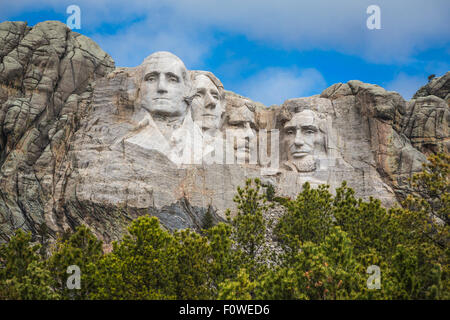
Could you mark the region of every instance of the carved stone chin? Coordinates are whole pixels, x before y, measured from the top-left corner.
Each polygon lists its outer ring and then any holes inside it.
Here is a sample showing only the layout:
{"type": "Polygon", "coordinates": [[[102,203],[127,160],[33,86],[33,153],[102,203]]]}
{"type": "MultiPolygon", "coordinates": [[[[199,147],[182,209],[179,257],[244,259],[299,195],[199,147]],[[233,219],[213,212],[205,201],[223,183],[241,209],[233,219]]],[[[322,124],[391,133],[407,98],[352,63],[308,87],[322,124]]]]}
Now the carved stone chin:
{"type": "Polygon", "coordinates": [[[290,170],[298,172],[312,172],[316,170],[316,162],[312,156],[306,156],[305,158],[300,160],[286,161],[285,164],[287,166],[288,170],[290,170]]]}

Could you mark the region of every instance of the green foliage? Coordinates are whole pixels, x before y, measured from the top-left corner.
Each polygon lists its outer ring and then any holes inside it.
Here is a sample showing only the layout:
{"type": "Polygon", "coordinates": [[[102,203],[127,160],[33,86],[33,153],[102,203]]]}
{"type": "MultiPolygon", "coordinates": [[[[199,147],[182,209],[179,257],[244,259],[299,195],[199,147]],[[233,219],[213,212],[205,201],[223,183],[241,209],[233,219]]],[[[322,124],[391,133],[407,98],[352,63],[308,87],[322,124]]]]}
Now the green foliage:
{"type": "MultiPolygon", "coordinates": [[[[264,244],[265,230],[267,224],[263,217],[264,212],[266,212],[268,208],[265,195],[260,192],[262,187],[259,179],[255,179],[255,187],[252,189],[252,180],[248,179],[244,189],[238,187],[238,194],[235,196],[234,201],[237,206],[237,212],[235,216],[231,221],[231,224],[234,230],[232,235],[237,244],[250,258],[254,259],[261,248],[264,244]]],[[[230,217],[230,211],[228,211],[226,216],[230,217]]]]}
{"type": "Polygon", "coordinates": [[[46,268],[39,254],[41,246],[31,244],[31,234],[23,232],[22,230],[17,230],[16,234],[11,238],[9,242],[0,246],[0,299],[12,299],[16,300],[29,299],[55,299],[59,298],[58,294],[54,292],[50,286],[50,273],[46,268]]]}
{"type": "Polygon", "coordinates": [[[360,298],[364,291],[365,281],[364,274],[360,273],[361,266],[354,255],[350,239],[339,227],[334,227],[322,243],[314,243],[308,240],[302,243],[294,257],[290,257],[288,264],[279,267],[262,278],[256,292],[256,297],[260,299],[351,299],[360,298]]]}
{"type": "Polygon", "coordinates": [[[103,255],[102,244],[86,226],[80,225],[72,235],[67,234],[65,241],[63,237],[56,242],[55,247],[51,256],[47,262],[48,269],[53,276],[52,287],[60,294],[63,299],[87,299],[90,293],[95,290],[95,275],[96,265],[103,255]],[[67,279],[71,275],[67,273],[67,268],[72,265],[79,266],[81,273],[81,289],[72,290],[67,288],[67,279]]]}
{"type": "MultiPolygon", "coordinates": [[[[410,195],[404,204],[404,208],[395,208],[388,210],[382,207],[380,201],[372,198],[367,201],[355,198],[354,191],[345,184],[338,188],[334,197],[328,191],[326,185],[312,190],[307,182],[296,199],[276,198],[279,203],[286,207],[286,212],[275,228],[276,234],[285,252],[280,269],[262,281],[263,285],[268,280],[272,287],[277,285],[271,282],[282,275],[289,275],[289,281],[278,280],[277,283],[289,283],[288,290],[290,296],[281,287],[276,292],[284,292],[281,297],[299,298],[298,291],[312,299],[327,299],[331,291],[333,299],[363,298],[406,299],[442,299],[449,296],[448,270],[449,266],[448,243],[449,185],[448,180],[449,156],[437,155],[431,157],[429,163],[424,166],[424,171],[413,178],[413,185],[416,189],[415,195],[410,195]],[[368,278],[363,272],[371,264],[379,266],[382,271],[382,290],[367,290],[364,280],[368,278]],[[291,270],[295,270],[297,276],[305,272],[311,277],[311,271],[314,276],[314,286],[300,278],[297,288],[293,287],[291,270]],[[327,287],[329,277],[342,281],[340,286],[327,287]],[[342,239],[326,249],[322,247],[333,238],[342,239]],[[319,287],[328,290],[326,294],[317,291],[319,287]],[[353,271],[349,273],[343,272],[350,267],[353,271]],[[326,262],[327,268],[322,267],[326,262]],[[322,284],[316,288],[317,283],[322,284]]],[[[279,298],[272,294],[264,298],[279,298]]]]}
{"type": "Polygon", "coordinates": [[[133,221],[128,232],[120,243],[113,243],[113,251],[99,262],[96,275],[98,291],[92,294],[92,298],[97,299],[176,299],[176,285],[177,251],[175,238],[160,226],[158,219],[154,217],[143,216],[133,221]]]}
{"type": "MultiPolygon", "coordinates": [[[[303,192],[293,201],[286,201],[287,212],[277,225],[276,232],[285,250],[282,266],[288,270],[278,271],[287,275],[289,270],[296,270],[295,274],[299,277],[297,289],[290,292],[301,292],[311,299],[409,299],[444,298],[449,289],[445,283],[445,279],[441,264],[448,266],[448,257],[444,258],[444,252],[430,242],[424,242],[423,223],[417,223],[422,217],[423,221],[429,221],[422,216],[408,210],[399,208],[388,210],[382,207],[380,201],[370,198],[368,202],[354,198],[354,192],[344,184],[337,189],[335,198],[324,187],[312,192],[306,183],[303,192]],[[378,265],[382,273],[382,290],[368,290],[365,282],[368,276],[365,271],[369,265],[378,265]],[[307,275],[307,280],[301,274],[307,275]]],[[[295,293],[292,298],[298,298],[295,293]]]]}
{"type": "Polygon", "coordinates": [[[214,223],[213,218],[213,207],[210,205],[209,205],[202,222],[202,228],[203,230],[207,230],[213,227],[214,223]]]}
{"type": "Polygon", "coordinates": [[[288,255],[295,256],[303,242],[308,241],[315,243],[319,243],[323,241],[329,232],[332,224],[332,196],[328,191],[328,186],[323,185],[316,189],[312,189],[308,183],[304,183],[303,190],[294,201],[285,199],[283,203],[286,209],[286,213],[280,220],[275,229],[275,232],[281,245],[288,255]]]}
{"type": "Polygon", "coordinates": [[[231,238],[232,228],[229,224],[219,223],[208,231],[207,235],[211,252],[212,259],[209,264],[211,268],[210,270],[212,281],[212,291],[215,296],[217,294],[219,285],[227,279],[235,278],[239,270],[239,267],[236,254],[233,248],[233,241],[231,238]]]}
{"type": "Polygon", "coordinates": [[[297,300],[299,299],[304,300],[309,299],[307,295],[300,290],[298,275],[294,268],[276,266],[269,270],[258,279],[258,284],[255,288],[255,299],[268,300],[297,300]]]}
{"type": "Polygon", "coordinates": [[[347,187],[345,183],[336,190],[336,195],[333,202],[333,210],[334,224],[341,227],[349,236],[358,255],[366,255],[369,249],[384,257],[389,258],[394,252],[398,244],[407,242],[411,240],[413,233],[403,227],[401,221],[408,214],[405,210],[397,208],[387,210],[382,206],[380,201],[371,197],[368,201],[355,198],[353,190],[347,187]]]}
{"type": "Polygon", "coordinates": [[[201,234],[190,230],[169,231],[163,228],[156,217],[144,216],[133,221],[120,242],[114,242],[110,253],[103,253],[102,244],[86,226],[80,226],[71,234],[67,233],[50,246],[48,240],[48,230],[42,224],[37,236],[39,244],[32,244],[31,235],[18,230],[8,243],[0,245],[0,299],[450,299],[448,215],[450,211],[449,200],[449,155],[438,154],[430,158],[423,171],[412,178],[413,191],[403,203],[403,207],[385,209],[377,199],[362,200],[355,197],[355,192],[344,183],[332,195],[325,184],[314,190],[305,182],[302,191],[293,200],[275,195],[272,185],[262,185],[258,179],[248,180],[243,188],[238,188],[235,212],[227,211],[228,223],[212,224],[212,211],[205,219],[201,234]],[[69,290],[66,285],[69,265],[78,265],[81,270],[81,289],[69,290]],[[267,217],[275,204],[284,208],[284,214],[273,228],[276,244],[268,244],[272,221],[267,217]],[[381,289],[368,289],[368,266],[378,266],[381,273],[381,289]]]}
{"type": "Polygon", "coordinates": [[[391,274],[397,286],[395,290],[392,294],[394,299],[436,299],[443,298],[443,293],[442,270],[440,264],[429,258],[434,256],[429,251],[431,248],[426,244],[420,244],[417,246],[398,245],[395,253],[392,258],[392,264],[393,266],[391,274]]]}
{"type": "Polygon", "coordinates": [[[256,284],[249,279],[249,275],[245,269],[241,269],[235,279],[231,279],[226,281],[220,285],[218,300],[250,300],[253,298],[253,294],[256,284]]]}
{"type": "Polygon", "coordinates": [[[176,286],[176,299],[209,299],[211,296],[211,266],[209,262],[212,260],[212,251],[207,239],[190,230],[185,230],[174,233],[177,245],[177,267],[175,276],[176,286]]]}
{"type": "Polygon", "coordinates": [[[44,223],[42,223],[38,225],[37,232],[37,236],[38,240],[41,245],[39,252],[42,257],[42,258],[46,259],[48,254],[48,250],[50,239],[49,230],[48,226],[44,223]]]}
{"type": "Polygon", "coordinates": [[[444,154],[437,154],[429,157],[429,163],[423,164],[424,169],[421,173],[414,175],[412,182],[414,189],[416,195],[412,194],[408,196],[404,203],[404,207],[416,213],[419,220],[413,222],[420,224],[421,228],[429,239],[444,248],[449,248],[450,230],[449,224],[450,220],[450,155],[444,154]]]}
{"type": "Polygon", "coordinates": [[[236,261],[240,267],[246,269],[252,282],[261,273],[265,271],[266,263],[270,253],[266,241],[265,242],[267,229],[273,222],[264,216],[271,206],[267,201],[266,192],[264,192],[263,187],[259,179],[252,180],[248,179],[244,188],[238,187],[238,192],[234,199],[237,208],[237,212],[232,219],[229,209],[226,214],[232,227],[231,238],[235,246],[234,253],[236,261]]]}
{"type": "Polygon", "coordinates": [[[38,252],[40,248],[40,245],[31,245],[31,234],[25,232],[19,229],[9,242],[0,246],[0,261],[2,267],[0,273],[3,279],[8,276],[13,275],[20,280],[27,274],[28,267],[31,263],[39,260],[38,252]]]}
{"type": "Polygon", "coordinates": [[[271,184],[264,184],[266,185],[262,185],[266,188],[266,197],[268,201],[273,201],[275,197],[275,189],[273,185],[271,184]]]}

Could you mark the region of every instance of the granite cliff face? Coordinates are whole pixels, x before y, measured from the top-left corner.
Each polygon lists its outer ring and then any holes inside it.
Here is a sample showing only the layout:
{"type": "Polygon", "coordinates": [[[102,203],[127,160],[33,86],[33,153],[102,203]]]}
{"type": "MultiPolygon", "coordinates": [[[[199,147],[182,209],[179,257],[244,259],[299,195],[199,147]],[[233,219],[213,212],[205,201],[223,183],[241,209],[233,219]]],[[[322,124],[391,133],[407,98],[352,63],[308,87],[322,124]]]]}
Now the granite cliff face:
{"type": "Polygon", "coordinates": [[[62,23],[47,21],[30,28],[23,22],[5,22],[0,24],[0,189],[0,236],[5,240],[17,227],[35,232],[38,225],[44,222],[46,215],[57,214],[49,203],[64,200],[53,198],[56,190],[66,178],[61,167],[70,147],[70,140],[79,127],[80,119],[86,116],[93,91],[92,83],[95,79],[104,76],[114,69],[114,61],[87,37],[71,31],[62,23]]]}
{"type": "Polygon", "coordinates": [[[389,206],[394,205],[409,192],[409,178],[420,169],[428,153],[449,151],[449,73],[422,87],[410,101],[405,101],[398,93],[387,91],[379,86],[356,81],[334,84],[316,96],[288,100],[279,106],[266,107],[225,89],[219,79],[209,72],[187,70],[181,60],[167,52],[153,53],[135,68],[115,68],[113,60],[91,40],[70,30],[63,23],[47,21],[30,28],[24,22],[7,22],[0,24],[0,237],[5,241],[18,227],[36,233],[40,224],[45,223],[53,235],[81,224],[88,224],[96,234],[107,241],[118,238],[130,220],[147,213],[157,216],[167,228],[199,228],[208,209],[217,221],[223,219],[225,208],[234,208],[233,198],[238,184],[242,186],[248,177],[258,177],[274,186],[278,194],[292,197],[301,190],[302,184],[307,181],[314,185],[328,183],[334,190],[344,179],[362,197],[375,196],[389,206]]]}

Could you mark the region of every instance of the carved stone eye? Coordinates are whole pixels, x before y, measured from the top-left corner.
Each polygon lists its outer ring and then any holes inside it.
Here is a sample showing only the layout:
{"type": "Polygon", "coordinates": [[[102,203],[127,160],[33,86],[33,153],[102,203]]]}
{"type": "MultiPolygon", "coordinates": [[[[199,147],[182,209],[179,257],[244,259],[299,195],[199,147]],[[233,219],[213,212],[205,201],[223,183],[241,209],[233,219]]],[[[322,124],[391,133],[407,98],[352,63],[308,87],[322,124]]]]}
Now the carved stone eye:
{"type": "Polygon", "coordinates": [[[286,131],[286,134],[291,135],[293,135],[295,133],[293,129],[290,129],[286,131]]]}
{"type": "Polygon", "coordinates": [[[151,82],[156,80],[156,77],[152,75],[151,76],[147,76],[145,79],[145,81],[150,81],[151,82]]]}

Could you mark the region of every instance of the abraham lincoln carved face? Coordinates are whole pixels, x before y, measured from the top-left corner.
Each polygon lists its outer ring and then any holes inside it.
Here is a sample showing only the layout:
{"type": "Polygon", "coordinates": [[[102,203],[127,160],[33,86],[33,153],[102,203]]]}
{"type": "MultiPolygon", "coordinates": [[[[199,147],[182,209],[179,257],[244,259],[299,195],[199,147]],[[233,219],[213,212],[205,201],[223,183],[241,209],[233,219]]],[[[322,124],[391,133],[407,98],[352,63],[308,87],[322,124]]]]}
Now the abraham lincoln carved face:
{"type": "Polygon", "coordinates": [[[295,114],[284,126],[283,139],[284,149],[287,153],[288,161],[294,165],[297,171],[302,172],[308,172],[316,170],[316,160],[320,153],[325,151],[325,134],[322,123],[323,121],[313,110],[305,110],[295,114]]]}

